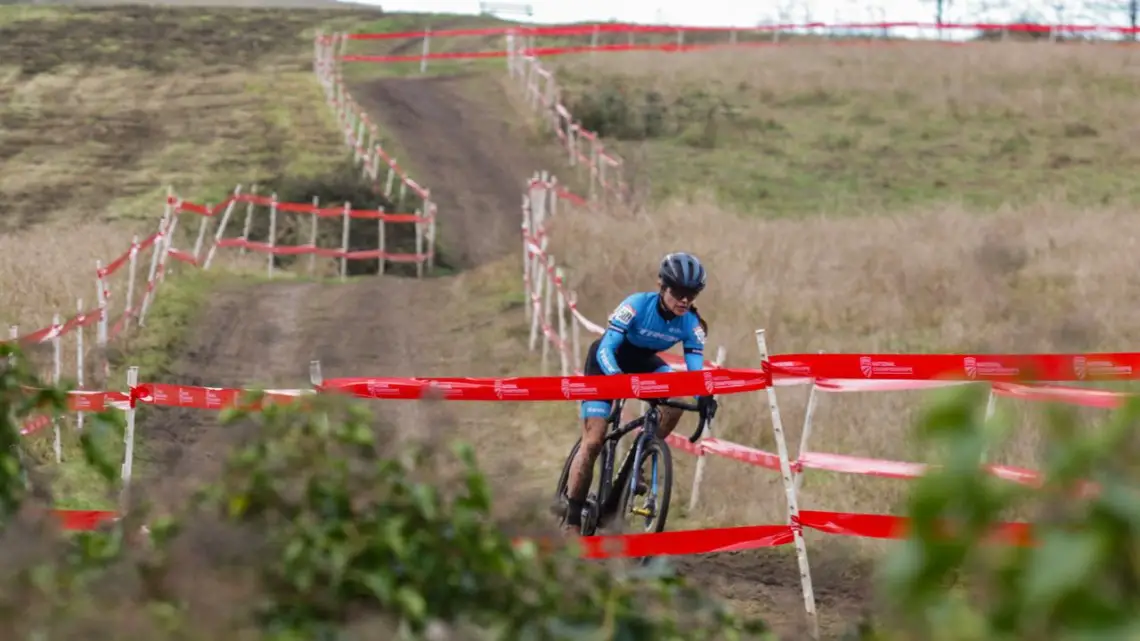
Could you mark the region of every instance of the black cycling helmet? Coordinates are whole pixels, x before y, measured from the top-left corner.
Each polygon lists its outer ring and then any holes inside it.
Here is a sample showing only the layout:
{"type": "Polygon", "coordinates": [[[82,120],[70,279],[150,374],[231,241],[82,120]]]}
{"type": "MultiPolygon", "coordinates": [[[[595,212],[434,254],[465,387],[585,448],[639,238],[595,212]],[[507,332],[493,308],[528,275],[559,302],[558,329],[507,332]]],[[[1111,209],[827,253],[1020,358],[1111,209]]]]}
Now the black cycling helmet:
{"type": "Polygon", "coordinates": [[[685,252],[675,252],[666,255],[661,262],[659,270],[659,276],[664,286],[695,292],[699,292],[703,290],[706,284],[706,272],[699,260],[694,256],[685,252]]]}

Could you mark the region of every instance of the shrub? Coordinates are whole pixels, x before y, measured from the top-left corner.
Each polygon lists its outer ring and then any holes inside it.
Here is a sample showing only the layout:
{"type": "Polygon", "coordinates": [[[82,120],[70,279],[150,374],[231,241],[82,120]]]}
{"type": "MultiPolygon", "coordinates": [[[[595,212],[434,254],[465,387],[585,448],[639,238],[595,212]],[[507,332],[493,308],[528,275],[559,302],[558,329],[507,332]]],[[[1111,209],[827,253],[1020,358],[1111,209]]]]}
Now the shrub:
{"type": "Polygon", "coordinates": [[[996,479],[978,468],[983,453],[1009,432],[1009,422],[1000,418],[987,425],[984,420],[985,390],[977,388],[952,392],[935,404],[920,424],[919,435],[924,444],[943,452],[937,468],[916,482],[908,503],[913,535],[888,557],[882,568],[883,597],[891,606],[887,618],[897,635],[866,631],[864,638],[917,638],[933,640],[1024,640],[1133,638],[1140,630],[1140,503],[1136,469],[1140,402],[1133,402],[1115,413],[1100,430],[1080,425],[1075,412],[1055,407],[1048,410],[1043,486],[1038,490],[996,479]],[[1033,522],[1035,546],[994,545],[986,542],[996,526],[1011,510],[1031,510],[1039,515],[1033,522]],[[1078,498],[1075,494],[1085,478],[1101,487],[1096,495],[1078,498]]]}

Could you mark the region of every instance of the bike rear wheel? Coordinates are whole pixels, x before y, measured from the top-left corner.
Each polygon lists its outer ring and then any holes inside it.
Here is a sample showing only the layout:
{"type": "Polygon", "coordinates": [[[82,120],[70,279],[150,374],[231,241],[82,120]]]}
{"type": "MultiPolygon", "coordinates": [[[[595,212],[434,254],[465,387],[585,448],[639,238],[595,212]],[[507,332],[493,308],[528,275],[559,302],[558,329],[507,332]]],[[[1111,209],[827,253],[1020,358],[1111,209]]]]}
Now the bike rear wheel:
{"type": "MultiPolygon", "coordinates": [[[[673,472],[670,448],[661,438],[653,437],[644,441],[640,460],[636,462],[637,469],[631,470],[631,478],[625,480],[621,488],[618,516],[624,521],[633,517],[635,523],[643,523],[643,532],[662,532],[666,524],[671,496],[673,472]]],[[[624,531],[630,531],[629,528],[622,527],[624,531]]]]}
{"type": "MultiPolygon", "coordinates": [[[[568,508],[567,489],[571,466],[581,446],[581,437],[575,443],[565,461],[554,495],[553,505],[562,516],[559,526],[565,523],[568,508]]],[[[594,534],[597,527],[598,515],[597,500],[595,492],[590,491],[583,509],[580,531],[580,535],[587,536],[594,534]]]]}
{"type": "MultiPolygon", "coordinates": [[[[564,513],[567,506],[567,488],[571,465],[581,445],[581,437],[575,443],[572,448],[564,463],[553,498],[554,506],[560,506],[564,513]]],[[[563,516],[563,523],[566,517],[563,516]]]]}

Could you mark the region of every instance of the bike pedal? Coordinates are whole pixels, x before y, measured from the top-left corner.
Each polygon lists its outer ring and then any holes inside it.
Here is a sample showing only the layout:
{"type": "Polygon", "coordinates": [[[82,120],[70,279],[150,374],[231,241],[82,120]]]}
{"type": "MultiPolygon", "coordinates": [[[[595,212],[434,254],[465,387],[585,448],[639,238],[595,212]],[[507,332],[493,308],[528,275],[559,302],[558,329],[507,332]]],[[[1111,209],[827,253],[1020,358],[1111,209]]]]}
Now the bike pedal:
{"type": "Polygon", "coordinates": [[[630,510],[636,515],[648,518],[653,516],[652,509],[635,507],[630,510]]]}

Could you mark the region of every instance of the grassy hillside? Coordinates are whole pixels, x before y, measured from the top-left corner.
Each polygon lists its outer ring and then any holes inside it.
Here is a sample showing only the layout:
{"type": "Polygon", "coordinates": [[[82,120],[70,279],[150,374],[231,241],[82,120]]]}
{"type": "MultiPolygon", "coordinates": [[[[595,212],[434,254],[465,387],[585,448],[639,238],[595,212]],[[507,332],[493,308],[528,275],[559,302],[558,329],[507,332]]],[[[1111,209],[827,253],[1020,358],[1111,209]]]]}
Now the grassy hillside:
{"type": "MultiPolygon", "coordinates": [[[[311,69],[312,33],[319,25],[343,25],[377,16],[373,10],[275,11],[269,9],[117,7],[2,6],[0,14],[0,186],[0,323],[18,325],[23,334],[48,325],[57,312],[65,319],[76,312],[78,298],[86,311],[96,307],[95,260],[106,263],[129,248],[133,233],[143,237],[155,231],[168,185],[185,197],[200,202],[220,201],[236,184],[322,174],[343,161],[347,154],[311,69]]],[[[112,350],[133,349],[134,364],[164,357],[197,305],[181,303],[185,289],[176,279],[165,284],[144,336],[132,332],[112,350]]],[[[71,477],[72,468],[67,466],[56,488],[65,504],[74,508],[101,505],[88,476],[71,477]]],[[[77,342],[74,332],[61,339],[63,378],[75,380],[77,342]]],[[[125,269],[110,281],[113,319],[125,308],[127,281],[125,269]]],[[[101,386],[102,378],[93,366],[94,328],[85,331],[89,386],[101,386]]],[[[186,220],[176,247],[190,247],[198,221],[186,220]]],[[[50,438],[36,438],[28,445],[44,460],[51,458],[50,438]]],[[[50,376],[51,346],[45,345],[32,354],[50,376]]],[[[150,252],[141,253],[136,304],[144,285],[150,252]]],[[[73,454],[74,433],[67,428],[66,451],[73,454]]],[[[113,372],[113,387],[122,387],[121,372],[113,372]]]]}
{"type": "Polygon", "coordinates": [[[1140,72],[1133,63],[1136,51],[1127,47],[1006,43],[958,45],[916,44],[888,46],[802,46],[686,54],[620,54],[550,58],[546,62],[557,69],[570,111],[615,144],[631,166],[630,182],[649,186],[657,200],[702,192],[731,208],[769,216],[887,211],[946,202],[977,210],[1044,200],[1082,205],[1126,205],[1140,201],[1140,189],[1133,178],[1140,166],[1140,153],[1134,144],[1140,112],[1140,72]]]}

